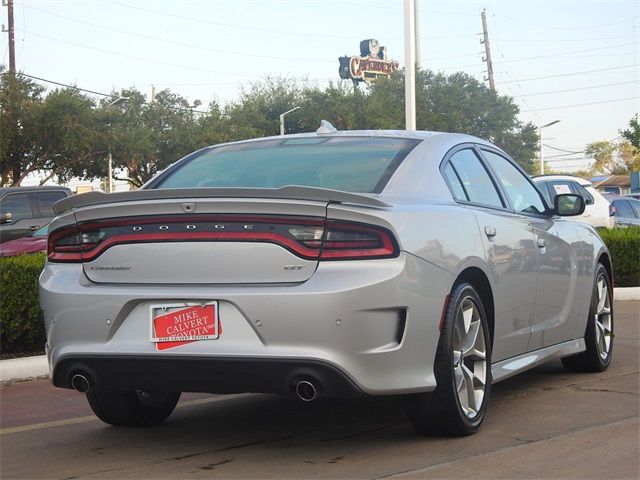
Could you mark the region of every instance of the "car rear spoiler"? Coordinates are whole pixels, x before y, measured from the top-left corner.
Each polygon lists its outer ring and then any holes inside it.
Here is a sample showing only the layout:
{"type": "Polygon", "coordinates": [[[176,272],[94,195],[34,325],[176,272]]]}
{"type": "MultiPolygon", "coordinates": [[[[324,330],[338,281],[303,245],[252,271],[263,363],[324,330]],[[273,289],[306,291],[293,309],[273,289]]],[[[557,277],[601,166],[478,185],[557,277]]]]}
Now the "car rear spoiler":
{"type": "Polygon", "coordinates": [[[382,208],[392,206],[382,201],[365,194],[353,193],[336,190],[302,186],[286,186],[278,188],[183,188],[141,190],[106,194],[102,192],[91,192],[70,196],[53,204],[53,209],[56,215],[75,208],[112,203],[153,200],[211,198],[265,198],[318,201],[333,203],[353,204],[371,207],[382,208]]]}

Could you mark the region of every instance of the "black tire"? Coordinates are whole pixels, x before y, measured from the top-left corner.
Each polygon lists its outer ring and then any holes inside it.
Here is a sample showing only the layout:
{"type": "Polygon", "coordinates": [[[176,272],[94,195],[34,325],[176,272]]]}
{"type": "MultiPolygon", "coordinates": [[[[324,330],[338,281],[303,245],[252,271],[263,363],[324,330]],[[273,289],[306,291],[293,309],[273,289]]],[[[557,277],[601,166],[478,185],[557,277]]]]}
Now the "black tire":
{"type": "Polygon", "coordinates": [[[162,423],[173,411],[180,397],[181,392],[145,392],[139,391],[109,392],[90,390],[86,394],[88,402],[96,416],[104,422],[116,426],[147,427],[162,423]]]}
{"type": "Polygon", "coordinates": [[[454,287],[450,297],[436,353],[434,371],[438,387],[433,392],[414,395],[407,397],[407,415],[415,430],[424,435],[444,435],[465,436],[477,432],[484,420],[491,389],[491,344],[487,319],[481,298],[470,283],[460,283],[454,287]],[[462,369],[466,367],[475,370],[481,361],[472,359],[473,355],[465,356],[453,351],[458,347],[460,333],[456,333],[456,320],[458,315],[462,315],[462,306],[468,307],[470,301],[476,309],[478,319],[471,324],[478,322],[478,340],[481,336],[484,352],[484,367],[479,375],[484,377],[484,384],[480,383],[478,387],[484,392],[479,408],[469,409],[470,402],[466,407],[462,405],[460,398],[464,393],[458,393],[462,369]],[[469,367],[468,360],[475,363],[469,367]]]}
{"type": "Polygon", "coordinates": [[[601,372],[607,369],[611,361],[613,352],[614,322],[612,295],[612,288],[608,272],[602,264],[598,263],[595,271],[590,308],[584,338],[586,350],[579,354],[562,358],[562,363],[566,370],[573,372],[601,372]],[[605,285],[608,303],[608,313],[598,312],[600,296],[599,283],[602,279],[605,285]],[[603,351],[604,346],[608,347],[603,351]]]}

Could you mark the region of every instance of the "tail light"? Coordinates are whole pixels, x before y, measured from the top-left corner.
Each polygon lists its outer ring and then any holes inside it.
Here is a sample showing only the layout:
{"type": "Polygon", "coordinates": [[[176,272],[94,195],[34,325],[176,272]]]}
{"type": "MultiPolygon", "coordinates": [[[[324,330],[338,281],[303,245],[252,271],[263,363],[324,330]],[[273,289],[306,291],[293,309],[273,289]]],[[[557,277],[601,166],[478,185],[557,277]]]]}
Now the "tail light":
{"type": "Polygon", "coordinates": [[[53,262],[91,262],[109,248],[116,245],[139,243],[202,241],[243,242],[263,242],[277,244],[302,258],[312,260],[339,260],[389,258],[398,256],[399,250],[392,233],[381,227],[352,222],[334,221],[305,217],[284,217],[262,216],[249,217],[227,216],[200,216],[187,218],[177,217],[149,217],[99,221],[82,223],[53,231],[48,237],[48,259],[53,262]]]}

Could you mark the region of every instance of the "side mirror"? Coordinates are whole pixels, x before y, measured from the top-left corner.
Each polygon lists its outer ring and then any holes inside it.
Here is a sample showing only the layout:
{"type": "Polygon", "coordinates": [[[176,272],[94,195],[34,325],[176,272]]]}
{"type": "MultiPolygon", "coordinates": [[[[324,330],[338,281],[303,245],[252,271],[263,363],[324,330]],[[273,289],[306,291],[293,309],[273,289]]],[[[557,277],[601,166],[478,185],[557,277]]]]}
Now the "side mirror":
{"type": "Polygon", "coordinates": [[[0,224],[7,224],[12,222],[12,213],[10,212],[5,212],[0,215],[0,224]]]}
{"type": "Polygon", "coordinates": [[[556,214],[560,216],[577,216],[582,214],[585,210],[585,202],[583,197],[579,195],[569,194],[558,194],[554,200],[554,209],[556,214]]]}

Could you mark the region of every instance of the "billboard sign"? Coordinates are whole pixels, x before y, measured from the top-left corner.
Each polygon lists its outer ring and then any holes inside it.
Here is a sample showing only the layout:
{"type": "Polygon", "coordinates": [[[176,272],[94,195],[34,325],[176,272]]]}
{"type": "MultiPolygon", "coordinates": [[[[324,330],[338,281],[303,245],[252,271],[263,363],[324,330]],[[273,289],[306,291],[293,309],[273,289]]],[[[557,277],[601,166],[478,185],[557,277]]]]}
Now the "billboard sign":
{"type": "Polygon", "coordinates": [[[363,81],[369,83],[379,77],[384,76],[388,76],[395,72],[399,69],[399,62],[387,58],[387,49],[379,44],[378,40],[374,39],[360,41],[360,56],[344,56],[339,58],[340,65],[339,70],[339,74],[341,79],[351,79],[355,83],[363,81]]]}

